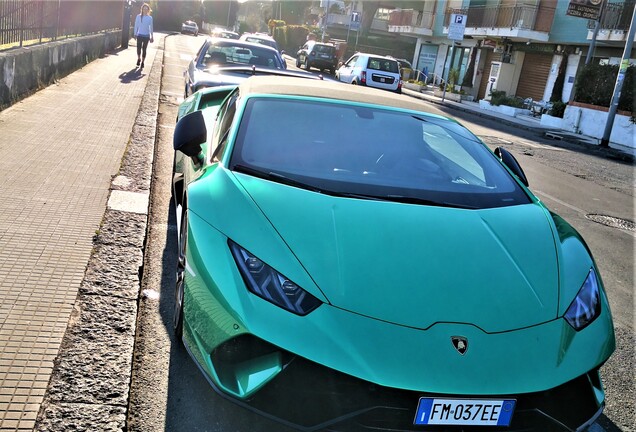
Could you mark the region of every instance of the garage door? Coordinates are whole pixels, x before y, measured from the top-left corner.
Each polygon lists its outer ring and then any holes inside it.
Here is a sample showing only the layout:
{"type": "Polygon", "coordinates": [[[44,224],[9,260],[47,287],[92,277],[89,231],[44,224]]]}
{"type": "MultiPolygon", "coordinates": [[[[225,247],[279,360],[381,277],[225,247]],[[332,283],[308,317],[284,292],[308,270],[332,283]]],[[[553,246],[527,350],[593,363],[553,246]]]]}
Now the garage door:
{"type": "Polygon", "coordinates": [[[526,53],[523,64],[519,81],[517,88],[516,95],[525,99],[530,97],[534,100],[542,100],[550,72],[553,57],[552,54],[548,54],[526,53]]]}

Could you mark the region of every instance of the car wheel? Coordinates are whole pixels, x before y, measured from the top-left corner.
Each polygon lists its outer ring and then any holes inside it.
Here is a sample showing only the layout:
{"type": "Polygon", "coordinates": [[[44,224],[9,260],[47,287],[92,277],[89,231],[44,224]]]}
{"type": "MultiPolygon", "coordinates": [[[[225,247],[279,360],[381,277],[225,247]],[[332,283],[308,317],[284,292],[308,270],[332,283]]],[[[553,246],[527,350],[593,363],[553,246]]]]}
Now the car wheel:
{"type": "Polygon", "coordinates": [[[297,58],[296,61],[296,67],[299,68],[301,67],[301,63],[299,58],[297,58]]]}
{"type": "Polygon", "coordinates": [[[309,71],[311,68],[311,66],[308,60],[309,59],[305,59],[304,66],[307,71],[309,71]]]}
{"type": "Polygon", "coordinates": [[[351,84],[353,85],[357,85],[357,81],[355,80],[353,80],[351,84]]]}
{"type": "Polygon", "coordinates": [[[330,69],[329,72],[331,75],[335,75],[335,69],[330,69]]]}
{"type": "Polygon", "coordinates": [[[184,286],[186,263],[186,253],[187,231],[188,227],[187,218],[187,213],[185,205],[182,208],[182,213],[178,241],[178,258],[176,271],[175,300],[173,318],[173,329],[177,342],[181,341],[183,335],[184,307],[184,286]]]}

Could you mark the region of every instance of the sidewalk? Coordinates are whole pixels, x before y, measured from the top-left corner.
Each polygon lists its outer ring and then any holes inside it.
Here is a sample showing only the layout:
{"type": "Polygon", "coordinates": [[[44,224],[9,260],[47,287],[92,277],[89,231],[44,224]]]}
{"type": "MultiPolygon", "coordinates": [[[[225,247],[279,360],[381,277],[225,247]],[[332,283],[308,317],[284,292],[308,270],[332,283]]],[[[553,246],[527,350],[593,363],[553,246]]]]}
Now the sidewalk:
{"type": "MultiPolygon", "coordinates": [[[[541,125],[539,117],[535,117],[531,115],[523,115],[516,117],[500,114],[495,112],[482,109],[477,102],[473,102],[463,101],[460,103],[434,96],[432,91],[417,92],[409,89],[403,89],[402,93],[406,95],[424,100],[428,102],[446,106],[454,110],[467,112],[511,126],[522,129],[532,131],[549,138],[585,146],[590,149],[599,149],[599,140],[595,138],[567,131],[544,126],[541,125]]],[[[636,155],[636,151],[610,143],[610,147],[606,151],[613,154],[617,157],[633,160],[636,155]]]]}
{"type": "MultiPolygon", "coordinates": [[[[154,145],[157,102],[149,109],[143,109],[151,69],[163,38],[158,36],[156,43],[150,45],[145,69],[140,73],[135,72],[135,45],[97,60],[46,88],[0,112],[0,247],[4,257],[0,264],[0,431],[32,431],[44,399],[55,367],[64,374],[66,396],[50,400],[51,406],[73,407],[95,418],[101,409],[95,409],[101,397],[111,397],[120,390],[101,380],[99,369],[110,367],[110,361],[92,348],[101,343],[106,351],[115,352],[112,339],[94,340],[113,331],[122,335],[131,357],[134,338],[134,313],[126,326],[111,321],[124,311],[136,312],[136,297],[104,290],[106,281],[95,278],[88,284],[87,264],[104,248],[102,269],[119,283],[138,284],[138,272],[142,262],[152,149],[140,171],[138,166],[126,173],[121,159],[127,154],[134,155],[138,146],[131,133],[139,122],[138,113],[147,112],[145,137],[154,145]],[[95,342],[82,352],[71,351],[70,363],[56,357],[70,329],[84,321],[82,332],[95,342]],[[116,308],[105,308],[111,323],[105,327],[99,322],[100,314],[91,309],[90,305],[115,304],[116,308]],[[127,241],[129,256],[107,253],[127,241]],[[131,223],[142,236],[141,244],[129,244],[139,237],[125,231],[131,223]],[[93,383],[79,378],[74,372],[94,377],[93,383]],[[119,232],[108,227],[111,223],[120,224],[119,232]],[[83,395],[93,393],[93,406],[83,395]],[[101,246],[93,241],[102,237],[101,246]],[[103,240],[110,233],[110,240],[103,240]]],[[[114,375],[120,374],[126,387],[118,402],[106,404],[103,425],[110,418],[112,424],[114,410],[126,413],[131,358],[119,362],[122,369],[109,371],[114,375]]],[[[65,430],[50,421],[41,430],[65,430]]],[[[67,415],[64,409],[50,412],[53,417],[67,415]]],[[[105,427],[97,427],[92,430],[112,430],[105,427]]]]}

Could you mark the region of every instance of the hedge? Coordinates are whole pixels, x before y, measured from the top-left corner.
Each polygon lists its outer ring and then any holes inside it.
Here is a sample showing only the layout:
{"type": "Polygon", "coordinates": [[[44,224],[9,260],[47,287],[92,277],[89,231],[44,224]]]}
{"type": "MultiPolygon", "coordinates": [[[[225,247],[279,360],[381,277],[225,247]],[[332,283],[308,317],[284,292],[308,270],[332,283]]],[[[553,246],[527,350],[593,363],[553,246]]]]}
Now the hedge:
{"type": "MultiPolygon", "coordinates": [[[[606,65],[590,64],[583,67],[577,77],[575,84],[575,101],[605,107],[610,106],[619,69],[619,65],[606,65]]],[[[627,68],[622,87],[618,107],[619,110],[634,112],[634,99],[635,95],[634,90],[634,75],[636,68],[634,65],[627,68]]]]}

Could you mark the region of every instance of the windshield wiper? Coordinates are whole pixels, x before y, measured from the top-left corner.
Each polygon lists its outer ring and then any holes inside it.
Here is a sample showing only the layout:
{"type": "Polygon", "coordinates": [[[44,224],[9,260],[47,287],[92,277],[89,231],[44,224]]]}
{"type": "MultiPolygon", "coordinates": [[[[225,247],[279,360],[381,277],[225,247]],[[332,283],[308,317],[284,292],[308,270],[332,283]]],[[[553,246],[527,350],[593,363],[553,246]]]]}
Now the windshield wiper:
{"type": "Polygon", "coordinates": [[[233,170],[260,178],[275,181],[284,184],[335,197],[342,197],[369,200],[384,200],[384,198],[375,196],[354,193],[333,191],[317,187],[288,177],[279,173],[271,171],[268,172],[249,167],[242,165],[235,165],[233,170]]]}
{"type": "Polygon", "coordinates": [[[410,196],[394,195],[387,195],[386,198],[387,201],[391,201],[410,204],[417,204],[433,206],[442,207],[454,208],[469,209],[477,209],[477,207],[454,203],[436,201],[417,197],[410,196]]]}
{"type": "Polygon", "coordinates": [[[275,181],[284,184],[320,193],[326,193],[324,190],[288,177],[282,174],[271,171],[267,172],[242,165],[235,165],[232,170],[264,179],[275,181]]]}

